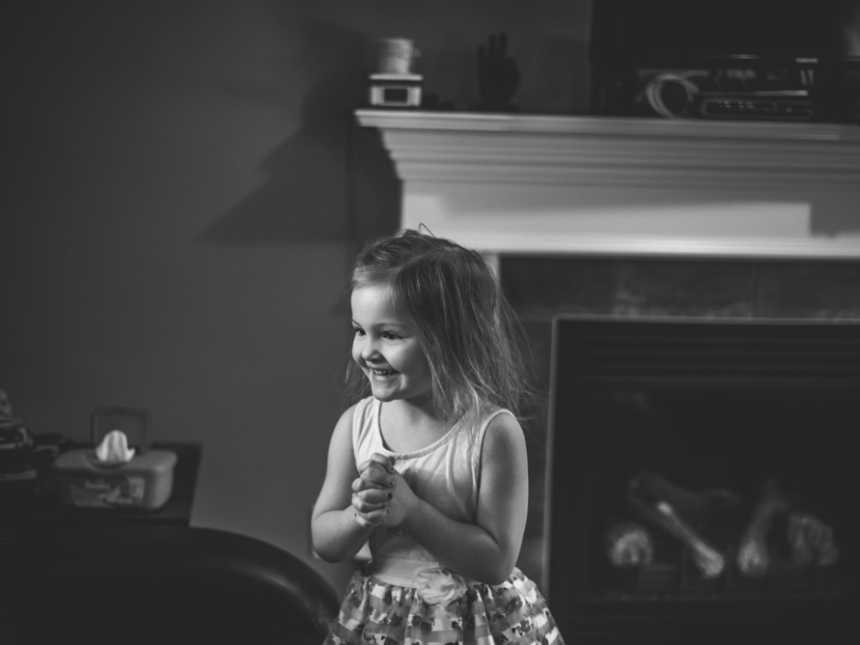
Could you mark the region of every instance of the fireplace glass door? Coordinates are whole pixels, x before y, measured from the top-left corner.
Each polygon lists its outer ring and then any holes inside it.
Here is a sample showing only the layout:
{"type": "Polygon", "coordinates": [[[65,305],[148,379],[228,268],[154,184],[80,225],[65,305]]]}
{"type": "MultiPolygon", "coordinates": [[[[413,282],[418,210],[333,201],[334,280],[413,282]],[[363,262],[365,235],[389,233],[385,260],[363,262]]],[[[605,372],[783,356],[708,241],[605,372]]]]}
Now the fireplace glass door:
{"type": "Polygon", "coordinates": [[[563,616],[564,634],[575,642],[723,642],[727,641],[806,642],[836,634],[839,627],[852,627],[849,614],[857,599],[857,531],[855,434],[860,428],[860,323],[793,321],[560,317],[554,321],[550,443],[550,490],[549,596],[554,612],[563,616]]]}

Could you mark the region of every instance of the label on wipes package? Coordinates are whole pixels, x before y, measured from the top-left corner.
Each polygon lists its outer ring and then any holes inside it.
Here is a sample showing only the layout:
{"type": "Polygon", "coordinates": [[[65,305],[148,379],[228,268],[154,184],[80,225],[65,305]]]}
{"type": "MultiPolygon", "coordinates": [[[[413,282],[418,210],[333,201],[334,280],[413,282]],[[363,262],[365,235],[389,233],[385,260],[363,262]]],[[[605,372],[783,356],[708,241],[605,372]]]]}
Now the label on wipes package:
{"type": "Polygon", "coordinates": [[[68,495],[70,500],[74,505],[82,507],[109,507],[142,505],[145,491],[145,482],[142,477],[129,475],[112,475],[83,478],[76,478],[68,483],[68,495]]]}

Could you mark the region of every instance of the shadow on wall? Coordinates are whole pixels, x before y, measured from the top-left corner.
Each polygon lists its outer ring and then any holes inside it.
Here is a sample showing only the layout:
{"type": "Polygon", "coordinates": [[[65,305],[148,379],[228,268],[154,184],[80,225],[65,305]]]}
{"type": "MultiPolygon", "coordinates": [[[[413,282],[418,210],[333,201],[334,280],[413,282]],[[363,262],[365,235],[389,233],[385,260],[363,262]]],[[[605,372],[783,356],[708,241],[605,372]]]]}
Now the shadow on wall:
{"type": "Polygon", "coordinates": [[[226,246],[277,246],[289,243],[339,242],[359,244],[369,238],[395,231],[399,216],[399,184],[391,162],[376,131],[370,131],[357,124],[352,111],[363,104],[366,91],[365,41],[360,34],[346,31],[328,23],[312,22],[301,29],[307,36],[301,58],[315,62],[306,72],[311,77],[305,80],[310,87],[301,103],[300,124],[296,132],[275,148],[262,163],[265,182],[219,217],[197,239],[203,243],[226,246]]]}

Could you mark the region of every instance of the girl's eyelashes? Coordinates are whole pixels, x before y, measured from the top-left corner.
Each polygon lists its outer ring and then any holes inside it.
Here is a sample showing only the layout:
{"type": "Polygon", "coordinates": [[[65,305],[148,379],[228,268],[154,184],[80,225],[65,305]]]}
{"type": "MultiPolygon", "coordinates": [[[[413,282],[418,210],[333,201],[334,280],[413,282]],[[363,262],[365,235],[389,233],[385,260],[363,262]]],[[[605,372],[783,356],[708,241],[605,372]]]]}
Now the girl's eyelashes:
{"type": "MultiPolygon", "coordinates": [[[[379,332],[379,337],[386,340],[399,340],[403,338],[401,334],[397,332],[386,330],[379,332]]],[[[364,336],[366,332],[361,328],[357,326],[352,326],[353,335],[364,336]]]]}

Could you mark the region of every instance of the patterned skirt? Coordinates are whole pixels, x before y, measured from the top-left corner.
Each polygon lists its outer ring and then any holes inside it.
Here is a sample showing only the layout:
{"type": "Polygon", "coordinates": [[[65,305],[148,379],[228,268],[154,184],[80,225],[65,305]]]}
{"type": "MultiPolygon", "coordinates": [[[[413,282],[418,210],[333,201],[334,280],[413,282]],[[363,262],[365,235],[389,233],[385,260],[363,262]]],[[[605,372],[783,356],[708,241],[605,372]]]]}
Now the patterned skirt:
{"type": "Polygon", "coordinates": [[[541,592],[532,581],[515,568],[507,580],[497,585],[466,581],[452,593],[429,595],[418,588],[383,583],[358,571],[351,578],[337,619],[332,623],[324,645],[429,645],[433,644],[492,645],[510,644],[523,645],[565,645],[541,592]]]}

